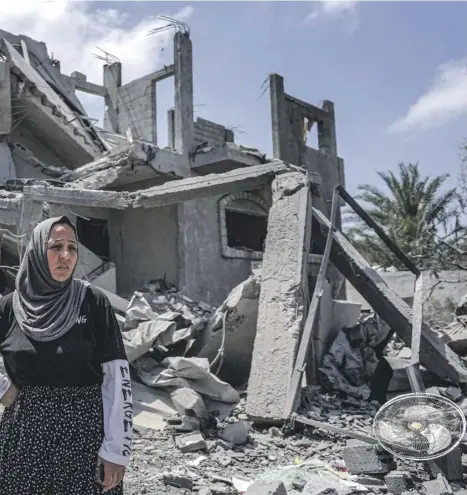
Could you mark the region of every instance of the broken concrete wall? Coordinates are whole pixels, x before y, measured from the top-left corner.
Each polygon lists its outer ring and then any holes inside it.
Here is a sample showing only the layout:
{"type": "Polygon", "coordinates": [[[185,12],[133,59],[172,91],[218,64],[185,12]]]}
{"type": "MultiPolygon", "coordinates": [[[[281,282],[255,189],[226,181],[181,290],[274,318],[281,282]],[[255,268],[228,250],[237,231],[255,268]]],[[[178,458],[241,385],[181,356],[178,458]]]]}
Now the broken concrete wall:
{"type": "Polygon", "coordinates": [[[209,197],[185,202],[179,205],[180,253],[180,287],[184,287],[187,296],[195,300],[199,300],[215,306],[221,304],[232,288],[239,284],[247,278],[251,271],[251,260],[236,258],[226,258],[222,256],[219,214],[219,197],[209,197]]]}
{"type": "Polygon", "coordinates": [[[208,120],[204,119],[198,117],[194,125],[194,130],[195,144],[199,144],[207,142],[210,145],[214,147],[221,147],[226,142],[233,142],[233,132],[221,125],[208,120]]]}
{"type": "MultiPolygon", "coordinates": [[[[434,325],[443,326],[451,322],[453,318],[455,307],[462,297],[467,294],[467,272],[463,271],[439,271],[436,277],[432,272],[424,272],[423,282],[424,286],[423,298],[424,302],[424,318],[429,324],[434,325]]],[[[402,272],[377,272],[388,285],[388,286],[411,306],[413,302],[414,288],[415,279],[413,273],[400,271],[402,272]]],[[[370,309],[369,305],[360,295],[351,284],[347,282],[347,296],[349,300],[362,304],[362,309],[370,309]]]]}
{"type": "Polygon", "coordinates": [[[177,207],[172,205],[164,207],[147,209],[130,209],[111,212],[109,229],[110,239],[111,256],[114,260],[117,273],[117,285],[118,293],[122,295],[128,295],[152,279],[166,277],[167,282],[178,285],[178,230],[177,207]]]}
{"type": "Polygon", "coordinates": [[[129,127],[130,128],[134,139],[140,139],[149,141],[157,144],[157,123],[156,100],[156,86],[150,77],[143,77],[120,87],[117,91],[118,119],[119,132],[124,135],[129,127]]]}

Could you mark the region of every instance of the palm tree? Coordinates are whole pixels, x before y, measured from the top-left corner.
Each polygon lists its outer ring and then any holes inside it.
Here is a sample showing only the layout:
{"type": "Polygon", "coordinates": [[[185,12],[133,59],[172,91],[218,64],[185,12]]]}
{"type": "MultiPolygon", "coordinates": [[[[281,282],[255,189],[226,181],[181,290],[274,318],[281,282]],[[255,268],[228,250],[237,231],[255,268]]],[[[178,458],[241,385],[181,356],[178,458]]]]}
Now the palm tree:
{"type": "MultiPolygon", "coordinates": [[[[389,236],[410,256],[415,259],[420,267],[429,267],[435,246],[439,244],[439,233],[453,228],[449,224],[453,215],[453,202],[456,196],[456,189],[451,189],[446,192],[441,192],[442,187],[449,176],[445,174],[433,178],[420,176],[418,163],[405,165],[401,163],[397,174],[391,171],[377,173],[388,189],[387,193],[372,185],[366,184],[359,186],[360,194],[356,197],[365,204],[366,210],[386,231],[389,236]]],[[[401,263],[355,213],[350,212],[347,218],[351,223],[347,233],[356,245],[367,258],[370,263],[386,268],[391,266],[402,268],[401,263]]]]}

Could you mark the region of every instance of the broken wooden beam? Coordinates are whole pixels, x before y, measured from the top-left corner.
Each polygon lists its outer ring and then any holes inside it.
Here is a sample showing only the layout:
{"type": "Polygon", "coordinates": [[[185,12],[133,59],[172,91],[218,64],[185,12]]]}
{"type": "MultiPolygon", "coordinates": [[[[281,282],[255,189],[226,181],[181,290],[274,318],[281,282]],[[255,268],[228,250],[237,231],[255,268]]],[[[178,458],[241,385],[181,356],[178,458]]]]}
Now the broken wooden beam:
{"type": "MultiPolygon", "coordinates": [[[[330,258],[334,265],[365,299],[378,315],[389,325],[406,344],[410,347],[412,334],[412,310],[395,292],[390,289],[380,275],[375,271],[341,232],[336,230],[333,235],[333,241],[330,258]]],[[[423,322],[421,335],[420,360],[421,364],[438,376],[456,383],[467,383],[467,371],[462,360],[423,322]]],[[[313,207],[313,221],[312,234],[313,242],[323,251],[329,229],[330,223],[323,213],[313,207]]]]}
{"type": "Polygon", "coordinates": [[[298,172],[290,172],[276,177],[272,183],[272,205],[269,212],[268,228],[262,265],[262,279],[257,324],[247,396],[247,414],[257,423],[273,423],[285,420],[285,404],[291,385],[290,381],[295,362],[298,344],[304,321],[307,302],[306,291],[303,281],[307,279],[307,274],[310,240],[310,231],[311,203],[310,184],[304,175],[298,172]]]}
{"type": "Polygon", "coordinates": [[[291,169],[282,162],[272,163],[238,169],[221,174],[211,174],[203,176],[193,177],[168,182],[162,185],[138,191],[129,195],[134,198],[133,207],[138,208],[153,208],[178,203],[197,198],[226,194],[238,191],[253,190],[266,184],[276,175],[291,169]]]}

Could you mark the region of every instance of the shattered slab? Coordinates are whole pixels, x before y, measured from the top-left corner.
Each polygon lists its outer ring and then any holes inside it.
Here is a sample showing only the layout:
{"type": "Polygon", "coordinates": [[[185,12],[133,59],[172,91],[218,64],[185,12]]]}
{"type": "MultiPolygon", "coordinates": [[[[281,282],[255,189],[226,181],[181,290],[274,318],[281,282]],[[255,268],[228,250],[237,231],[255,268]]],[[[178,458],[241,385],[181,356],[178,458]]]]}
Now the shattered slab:
{"type": "Polygon", "coordinates": [[[237,191],[256,189],[267,183],[276,175],[291,170],[286,164],[271,162],[270,164],[258,165],[253,167],[238,169],[222,174],[210,174],[205,176],[188,178],[177,181],[172,181],[160,186],[157,186],[130,194],[134,200],[133,207],[138,208],[148,208],[157,207],[209,196],[216,196],[237,191]]]}

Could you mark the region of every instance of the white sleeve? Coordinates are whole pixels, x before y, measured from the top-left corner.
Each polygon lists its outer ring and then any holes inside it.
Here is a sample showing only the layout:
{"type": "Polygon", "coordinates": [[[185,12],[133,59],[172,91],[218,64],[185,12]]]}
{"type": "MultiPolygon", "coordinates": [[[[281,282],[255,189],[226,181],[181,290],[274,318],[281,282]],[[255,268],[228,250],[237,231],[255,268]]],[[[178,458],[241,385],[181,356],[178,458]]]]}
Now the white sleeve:
{"type": "Polygon", "coordinates": [[[130,460],[132,440],[133,420],[133,405],[129,365],[127,360],[118,359],[102,364],[103,374],[102,392],[104,419],[104,439],[101,447],[99,451],[99,456],[103,459],[113,463],[125,466],[129,464],[130,460]]]}
{"type": "Polygon", "coordinates": [[[8,390],[11,384],[11,383],[7,375],[0,373],[0,401],[8,390]]]}

